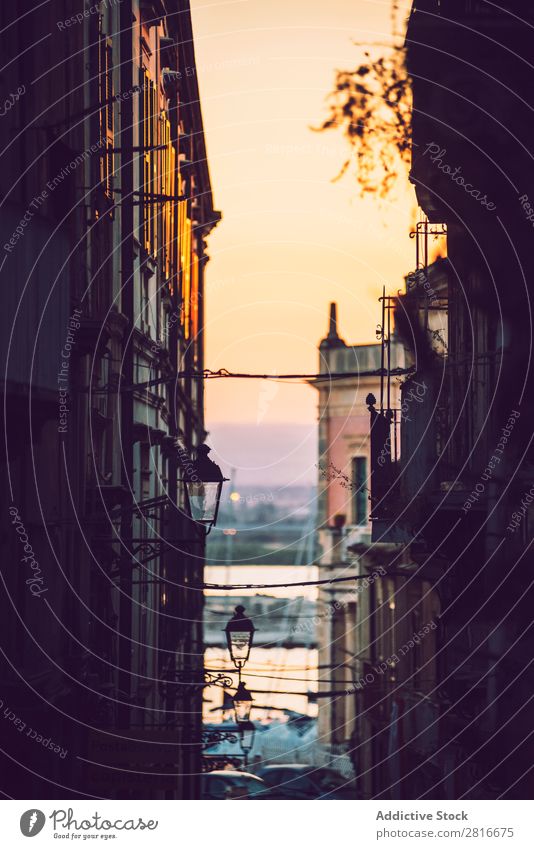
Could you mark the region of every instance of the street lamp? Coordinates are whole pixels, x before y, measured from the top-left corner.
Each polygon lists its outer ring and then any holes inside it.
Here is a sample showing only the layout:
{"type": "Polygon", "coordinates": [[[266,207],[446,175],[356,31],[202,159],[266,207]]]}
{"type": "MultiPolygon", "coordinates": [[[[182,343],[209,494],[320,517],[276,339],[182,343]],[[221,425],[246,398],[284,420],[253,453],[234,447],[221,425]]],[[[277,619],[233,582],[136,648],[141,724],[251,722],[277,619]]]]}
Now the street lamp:
{"type": "Polygon", "coordinates": [[[251,620],[245,616],[244,606],[238,605],[231,620],[227,624],[225,629],[228,647],[232,661],[238,670],[241,670],[248,660],[255,630],[254,626],[251,620]]]}
{"type": "Polygon", "coordinates": [[[251,694],[246,687],[244,683],[240,680],[235,693],[232,699],[234,707],[234,713],[235,719],[239,733],[240,746],[243,752],[245,767],[247,764],[248,755],[253,746],[255,733],[255,726],[250,720],[253,699],[251,694]]]}
{"type": "Polygon", "coordinates": [[[195,462],[182,462],[185,478],[185,488],[189,513],[194,522],[204,525],[207,529],[207,535],[216,523],[218,514],[223,482],[229,479],[224,478],[220,467],[207,456],[211,449],[205,444],[201,444],[197,449],[197,456],[195,462]]]}
{"type": "Polygon", "coordinates": [[[232,698],[234,709],[235,721],[239,727],[248,723],[252,706],[253,698],[243,682],[240,681],[233,697],[232,698]]]}

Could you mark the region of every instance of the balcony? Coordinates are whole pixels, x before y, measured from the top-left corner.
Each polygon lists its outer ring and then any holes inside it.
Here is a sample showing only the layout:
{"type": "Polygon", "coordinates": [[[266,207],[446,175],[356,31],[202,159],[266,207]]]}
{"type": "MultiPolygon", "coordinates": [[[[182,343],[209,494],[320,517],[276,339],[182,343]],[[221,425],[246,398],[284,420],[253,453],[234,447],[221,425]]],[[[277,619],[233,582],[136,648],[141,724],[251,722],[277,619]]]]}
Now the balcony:
{"type": "Polygon", "coordinates": [[[408,542],[416,538],[427,505],[433,503],[444,509],[458,510],[464,500],[473,461],[469,453],[469,419],[462,389],[464,385],[460,367],[443,360],[412,376],[403,384],[401,392],[401,409],[389,417],[371,410],[371,437],[372,443],[371,494],[373,534],[373,542],[408,542]],[[399,457],[391,446],[400,445],[399,457]]]}

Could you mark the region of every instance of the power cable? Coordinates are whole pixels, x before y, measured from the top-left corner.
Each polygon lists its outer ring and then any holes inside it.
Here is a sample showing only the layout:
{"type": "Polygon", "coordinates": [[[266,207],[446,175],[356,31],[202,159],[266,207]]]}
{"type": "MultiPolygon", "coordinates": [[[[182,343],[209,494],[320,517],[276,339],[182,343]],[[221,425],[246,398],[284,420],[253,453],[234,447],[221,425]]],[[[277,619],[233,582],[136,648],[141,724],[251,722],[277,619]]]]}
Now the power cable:
{"type": "MultiPolygon", "coordinates": [[[[224,368],[217,370],[206,369],[202,371],[191,370],[177,371],[170,377],[163,377],[131,385],[124,385],[120,386],[120,392],[138,391],[166,383],[170,384],[181,378],[185,378],[205,380],[216,379],[255,379],[270,380],[278,382],[286,380],[313,381],[318,382],[349,379],[350,378],[390,376],[400,376],[411,374],[415,371],[415,367],[405,368],[397,367],[388,371],[384,369],[362,370],[347,372],[317,373],[313,374],[295,373],[278,375],[265,373],[261,374],[255,373],[245,373],[231,372],[224,368]]],[[[88,387],[84,390],[96,394],[119,388],[119,386],[98,388],[88,387]]]]}
{"type": "MultiPolygon", "coordinates": [[[[192,589],[201,590],[238,590],[259,589],[280,588],[293,587],[316,586],[369,579],[373,577],[373,573],[369,574],[355,575],[326,579],[298,582],[267,584],[222,584],[204,583],[195,585],[193,584],[189,585],[192,589]]],[[[400,573],[387,573],[384,577],[399,577],[408,578],[412,576],[408,573],[402,572],[400,573]]]]}

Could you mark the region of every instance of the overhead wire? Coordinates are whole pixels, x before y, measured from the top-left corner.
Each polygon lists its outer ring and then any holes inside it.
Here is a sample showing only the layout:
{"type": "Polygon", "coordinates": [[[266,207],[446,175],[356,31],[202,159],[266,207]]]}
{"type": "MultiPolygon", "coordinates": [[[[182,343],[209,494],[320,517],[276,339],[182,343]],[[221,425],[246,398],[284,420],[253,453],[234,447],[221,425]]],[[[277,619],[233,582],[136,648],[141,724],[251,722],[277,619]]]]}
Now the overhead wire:
{"type": "MultiPolygon", "coordinates": [[[[296,373],[280,374],[231,372],[224,368],[216,370],[206,369],[202,371],[188,369],[176,372],[170,377],[163,377],[130,385],[125,385],[114,387],[124,392],[140,390],[167,383],[172,383],[178,379],[185,378],[205,380],[222,379],[252,379],[271,380],[277,382],[291,380],[321,382],[325,381],[342,380],[350,378],[392,376],[403,376],[415,372],[415,367],[404,368],[396,367],[388,371],[384,369],[361,370],[342,372],[318,373],[311,374],[303,373],[296,373]]],[[[92,392],[107,391],[107,388],[100,388],[92,392]]]]}
{"type": "MultiPolygon", "coordinates": [[[[372,574],[353,575],[307,581],[267,584],[217,584],[211,583],[191,584],[190,588],[200,590],[237,590],[262,589],[313,586],[317,586],[369,579],[372,577],[372,574]]],[[[385,577],[399,577],[408,578],[412,576],[408,573],[402,572],[400,573],[387,573],[385,577]]]]}
{"type": "MultiPolygon", "coordinates": [[[[310,678],[302,678],[290,676],[286,676],[281,669],[281,675],[270,675],[266,673],[254,673],[246,671],[243,671],[243,678],[262,678],[270,680],[299,682],[300,683],[308,684],[317,683],[334,683],[339,684],[343,683],[352,684],[354,681],[348,681],[344,682],[333,679],[327,679],[319,678],[315,680],[310,680],[310,678]]],[[[229,669],[223,670],[216,670],[221,672],[231,674],[235,673],[235,670],[229,669]]],[[[274,694],[279,691],[273,690],[274,694]]],[[[310,673],[315,670],[310,669],[310,673]]]]}

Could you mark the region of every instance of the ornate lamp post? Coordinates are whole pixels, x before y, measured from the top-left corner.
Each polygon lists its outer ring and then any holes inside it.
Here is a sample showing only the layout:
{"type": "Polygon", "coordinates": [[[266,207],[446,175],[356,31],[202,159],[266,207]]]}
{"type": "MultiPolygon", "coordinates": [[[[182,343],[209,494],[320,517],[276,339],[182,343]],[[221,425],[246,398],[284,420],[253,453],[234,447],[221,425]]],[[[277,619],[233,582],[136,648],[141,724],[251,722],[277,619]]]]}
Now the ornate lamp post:
{"type": "Polygon", "coordinates": [[[249,722],[249,719],[253,700],[252,696],[242,681],[240,681],[233,697],[232,698],[234,709],[235,720],[238,725],[249,722]]]}
{"type": "Polygon", "coordinates": [[[253,699],[251,694],[246,687],[244,683],[240,680],[235,693],[232,699],[234,706],[234,711],[235,719],[239,734],[240,745],[243,752],[245,767],[248,761],[248,756],[254,744],[255,728],[254,724],[250,720],[250,715],[252,707],[253,699]]]}
{"type": "MultiPolygon", "coordinates": [[[[202,746],[203,752],[223,742],[235,743],[239,741],[246,767],[248,756],[254,744],[255,726],[249,719],[252,706],[253,698],[244,683],[240,681],[232,700],[234,711],[235,726],[231,727],[211,728],[204,728],[202,734],[202,746]]],[[[235,757],[231,754],[225,755],[214,755],[211,768],[221,768],[228,763],[234,763],[235,757]]],[[[209,769],[210,759],[204,758],[204,769],[209,769]]]]}
{"type": "Polygon", "coordinates": [[[201,444],[197,449],[197,457],[194,462],[186,461],[181,457],[182,466],[184,473],[185,490],[189,513],[194,522],[206,526],[206,536],[216,523],[219,509],[223,483],[228,480],[223,475],[219,466],[207,456],[211,449],[205,444],[201,444]]]}
{"type": "Polygon", "coordinates": [[[241,670],[248,660],[253,640],[255,629],[251,620],[245,616],[244,606],[238,605],[232,618],[227,624],[225,629],[228,647],[232,661],[241,675],[241,670]]]}

